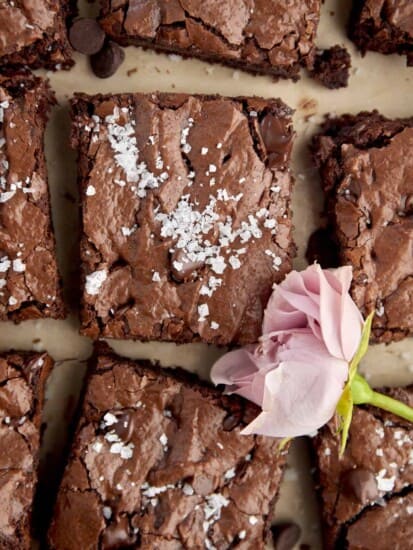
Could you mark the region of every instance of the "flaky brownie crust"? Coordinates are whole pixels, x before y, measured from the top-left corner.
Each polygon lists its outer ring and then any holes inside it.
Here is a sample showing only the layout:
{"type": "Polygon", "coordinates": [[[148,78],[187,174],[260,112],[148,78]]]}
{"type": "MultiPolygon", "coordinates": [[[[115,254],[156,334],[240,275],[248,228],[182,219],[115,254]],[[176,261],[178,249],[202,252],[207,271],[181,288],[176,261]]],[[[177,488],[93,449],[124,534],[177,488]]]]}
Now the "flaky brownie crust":
{"type": "Polygon", "coordinates": [[[65,314],[61,293],[61,286],[56,260],[55,242],[52,225],[44,146],[44,134],[49,110],[56,100],[44,80],[25,73],[10,75],[0,75],[0,257],[0,320],[11,320],[18,322],[28,319],[48,317],[63,318],[65,314]]]}
{"type": "Polygon", "coordinates": [[[376,311],[373,323],[373,333],[376,341],[387,342],[401,339],[413,332],[413,266],[412,262],[413,230],[412,214],[413,180],[413,119],[401,120],[388,120],[377,112],[343,116],[327,121],[319,135],[314,138],[312,146],[314,160],[320,171],[323,189],[326,195],[326,207],[330,231],[338,246],[340,263],[353,265],[352,296],[364,315],[376,311]]]}
{"type": "Polygon", "coordinates": [[[0,472],[0,550],[29,550],[31,546],[31,521],[32,505],[37,482],[37,474],[41,433],[41,419],[44,403],[45,385],[53,365],[52,359],[45,353],[16,352],[0,353],[0,472]]]}
{"type": "Polygon", "coordinates": [[[368,49],[385,54],[391,54],[395,53],[407,56],[407,65],[413,65],[413,15],[411,2],[407,0],[353,0],[353,7],[349,25],[349,36],[364,54],[368,49]]]}
{"type": "MultiPolygon", "coordinates": [[[[339,439],[334,421],[322,429],[313,440],[318,474],[318,488],[322,511],[326,550],[338,550],[344,548],[351,550],[386,550],[390,548],[404,549],[410,548],[413,534],[413,429],[410,423],[379,409],[367,408],[355,408],[348,444],[344,456],[339,458],[339,439]],[[377,491],[373,499],[362,501],[348,488],[348,473],[360,470],[371,473],[377,491]]],[[[398,388],[384,391],[392,397],[413,406],[413,386],[406,388],[398,388]]]]}
{"type": "Polygon", "coordinates": [[[221,2],[213,0],[163,0],[156,2],[149,0],[114,1],[103,0],[100,23],[111,38],[126,46],[131,44],[182,55],[198,57],[207,61],[218,62],[255,73],[267,74],[277,78],[291,78],[297,81],[300,68],[311,66],[315,38],[319,20],[320,0],[256,0],[221,2]]]}
{"type": "Polygon", "coordinates": [[[82,201],[83,233],[81,243],[84,289],[82,315],[82,331],[88,336],[188,342],[200,340],[221,345],[256,341],[260,333],[263,312],[274,283],[281,281],[290,269],[295,250],[291,235],[292,224],[290,207],[292,180],[289,165],[293,136],[289,109],[277,100],[158,94],[124,94],[103,96],[78,95],[72,104],[73,114],[72,146],[79,151],[79,182],[82,201]]]}
{"type": "Polygon", "coordinates": [[[272,506],[277,495],[285,461],[285,451],[279,452],[279,439],[240,435],[240,430],[259,412],[255,405],[236,397],[228,397],[183,370],[161,369],[146,362],[137,362],[121,358],[101,346],[90,372],[77,433],[58,497],[54,518],[49,534],[49,542],[52,549],[133,547],[142,549],[215,548],[222,550],[232,548],[264,548],[272,506]]]}
{"type": "Polygon", "coordinates": [[[34,69],[43,68],[53,70],[63,68],[69,68],[73,65],[72,50],[67,37],[67,27],[77,12],[76,0],[40,0],[22,5],[17,1],[11,2],[7,0],[0,5],[0,34],[2,38],[0,42],[0,69],[19,69],[27,67],[34,69]]]}

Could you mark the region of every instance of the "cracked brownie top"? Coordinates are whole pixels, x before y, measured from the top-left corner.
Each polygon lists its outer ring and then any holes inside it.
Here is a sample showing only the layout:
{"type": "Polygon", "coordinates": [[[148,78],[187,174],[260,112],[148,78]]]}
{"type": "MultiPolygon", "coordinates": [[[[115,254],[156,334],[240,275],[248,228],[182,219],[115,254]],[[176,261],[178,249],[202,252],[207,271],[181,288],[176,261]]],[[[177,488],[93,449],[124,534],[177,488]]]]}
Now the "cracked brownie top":
{"type": "Polygon", "coordinates": [[[89,378],[76,437],[60,490],[49,537],[51,548],[62,549],[90,548],[101,549],[124,547],[148,549],[214,549],[264,547],[270,513],[279,488],[286,452],[279,453],[279,440],[252,436],[240,436],[240,430],[259,412],[256,406],[239,398],[225,396],[187,372],[156,368],[144,362],[135,362],[117,357],[102,346],[89,378]]]}
{"type": "Polygon", "coordinates": [[[330,120],[325,124],[321,134],[314,139],[313,146],[314,159],[320,170],[323,188],[326,194],[329,228],[339,246],[340,264],[352,264],[354,271],[352,294],[354,299],[365,315],[376,311],[372,330],[377,341],[388,342],[399,339],[413,332],[413,120],[389,120],[376,113],[362,113],[356,116],[345,116],[330,120]]]}
{"type": "Polygon", "coordinates": [[[12,76],[0,75],[0,320],[10,320],[19,321],[42,317],[63,318],[65,313],[56,258],[55,243],[52,225],[44,148],[44,136],[48,113],[55,100],[45,81],[23,72],[12,76]]]}
{"type": "Polygon", "coordinates": [[[260,334],[263,312],[274,282],[280,282],[290,269],[294,248],[292,242],[290,205],[292,181],[289,166],[293,135],[289,108],[275,100],[156,94],[124,94],[115,96],[78,96],[73,103],[73,146],[79,150],[79,177],[82,200],[83,235],[81,245],[84,286],[82,318],[83,333],[94,338],[99,336],[183,342],[198,340],[220,344],[254,342],[260,334]]]}
{"type": "Polygon", "coordinates": [[[31,548],[31,509],[37,481],[37,472],[41,430],[41,418],[46,380],[52,368],[52,359],[45,354],[11,352],[0,354],[0,548],[5,549],[18,548],[24,550],[31,548]]]}
{"type": "Polygon", "coordinates": [[[67,39],[66,24],[66,19],[74,13],[75,2],[71,0],[45,0],[27,1],[5,0],[0,3],[0,67],[23,67],[56,69],[67,68],[73,65],[72,57],[72,50],[67,39]]]}
{"type": "Polygon", "coordinates": [[[210,61],[217,61],[252,72],[269,74],[280,77],[297,79],[300,67],[311,65],[320,9],[320,0],[232,0],[224,2],[217,0],[104,0],[100,19],[100,23],[108,34],[123,45],[134,44],[189,56],[195,56],[210,61]]]}
{"type": "MultiPolygon", "coordinates": [[[[372,550],[386,550],[390,548],[409,548],[413,537],[413,432],[412,425],[379,409],[357,407],[354,411],[348,444],[344,456],[340,459],[338,455],[340,442],[337,432],[337,427],[333,421],[321,430],[314,440],[318,470],[318,481],[324,521],[326,550],[342,548],[372,550]]],[[[390,396],[413,406],[413,386],[386,391],[390,396]]]]}

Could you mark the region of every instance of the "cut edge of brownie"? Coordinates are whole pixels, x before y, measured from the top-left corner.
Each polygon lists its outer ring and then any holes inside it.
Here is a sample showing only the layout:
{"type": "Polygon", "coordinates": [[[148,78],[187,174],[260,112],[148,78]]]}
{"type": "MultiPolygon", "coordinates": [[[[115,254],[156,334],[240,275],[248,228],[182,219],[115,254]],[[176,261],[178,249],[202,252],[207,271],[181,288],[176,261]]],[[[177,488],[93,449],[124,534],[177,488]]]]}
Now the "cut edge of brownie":
{"type": "MultiPolygon", "coordinates": [[[[88,368],[74,421],[74,428],[71,443],[66,458],[54,504],[55,509],[67,468],[75,455],[78,435],[84,425],[85,399],[91,377],[100,372],[110,371],[115,365],[126,364],[134,369],[140,377],[144,376],[149,373],[154,375],[161,379],[171,378],[191,390],[200,394],[200,399],[211,399],[214,405],[228,412],[223,421],[223,430],[231,431],[240,425],[245,426],[253,420],[260,411],[259,407],[253,403],[237,395],[225,395],[221,386],[215,387],[208,381],[202,379],[195,373],[179,367],[162,367],[160,362],[147,359],[133,359],[117,354],[106,341],[94,342],[93,354],[88,361],[88,368]],[[107,360],[109,364],[103,368],[98,365],[103,360],[107,360]]],[[[264,522],[263,537],[263,543],[271,538],[271,526],[273,519],[271,511],[277,502],[286,467],[286,459],[290,446],[290,441],[278,450],[278,459],[280,463],[281,474],[277,490],[268,504],[270,512],[268,515],[262,514],[264,522]]],[[[52,519],[48,527],[47,540],[48,546],[52,549],[57,549],[52,539],[51,531],[55,523],[55,510],[52,519]]]]}
{"type": "Polygon", "coordinates": [[[57,28],[52,30],[51,35],[45,35],[31,44],[17,51],[7,55],[0,56],[0,67],[2,71],[6,70],[17,71],[27,68],[32,70],[43,69],[55,71],[61,69],[69,69],[74,65],[73,54],[73,50],[68,39],[68,28],[71,23],[78,13],[77,0],[58,0],[59,5],[59,9],[56,16],[57,22],[57,28]],[[57,33],[58,38],[56,41],[55,32],[57,33]]]}
{"type": "MultiPolygon", "coordinates": [[[[342,471],[340,481],[336,486],[337,492],[332,512],[326,510],[323,497],[329,474],[329,469],[322,470],[320,463],[323,443],[328,437],[336,440],[336,451],[339,452],[339,436],[335,429],[335,423],[334,418],[329,424],[324,426],[311,441],[310,447],[314,469],[314,484],[322,522],[322,531],[323,539],[326,550],[337,550],[348,547],[347,537],[348,529],[371,511],[379,509],[383,506],[382,499],[386,503],[390,503],[395,499],[409,495],[413,495],[413,483],[408,484],[400,490],[392,490],[382,498],[377,497],[373,500],[369,500],[360,505],[361,509],[345,522],[341,522],[334,517],[339,497],[343,490],[344,476],[350,470],[342,471]]],[[[357,407],[361,410],[370,414],[372,419],[377,420],[384,426],[388,425],[397,430],[397,428],[408,429],[412,427],[409,422],[381,409],[365,405],[357,407]]],[[[413,385],[405,387],[383,388],[378,389],[379,392],[410,405],[413,405],[413,385]]],[[[349,442],[351,439],[351,429],[350,427],[349,442]]],[[[338,461],[343,459],[339,456],[338,461]]],[[[359,468],[356,464],[354,469],[359,468]]],[[[345,453],[343,458],[347,458],[345,453]]]]}
{"type": "Polygon", "coordinates": [[[413,41],[407,32],[400,29],[383,19],[381,27],[377,27],[372,17],[365,19],[362,23],[361,19],[365,4],[365,0],[353,0],[353,6],[350,15],[348,26],[348,36],[354,42],[364,56],[369,51],[373,51],[384,54],[392,54],[407,55],[407,65],[413,65],[413,41]],[[387,35],[384,39],[381,30],[387,35]]]}
{"type": "Polygon", "coordinates": [[[49,113],[53,106],[57,104],[54,92],[47,81],[40,77],[34,75],[27,70],[20,70],[16,72],[8,68],[0,73],[0,84],[13,98],[17,98],[28,90],[37,89],[37,116],[41,120],[42,130],[42,136],[36,160],[39,171],[43,175],[47,189],[45,204],[43,204],[43,211],[48,217],[47,236],[50,240],[58,271],[58,278],[56,282],[56,298],[51,306],[46,309],[46,305],[34,300],[14,311],[8,313],[0,320],[10,320],[16,323],[27,320],[41,318],[64,319],[68,315],[63,296],[63,285],[56,254],[56,239],[54,229],[48,173],[45,151],[44,138],[49,117],[49,113]]]}
{"type": "MultiPolygon", "coordinates": [[[[294,111],[280,99],[271,98],[267,99],[256,96],[249,97],[245,96],[228,97],[217,94],[197,94],[158,92],[149,93],[92,94],[76,93],[70,101],[72,122],[70,143],[72,148],[77,151],[78,159],[82,158],[84,162],[87,157],[87,151],[82,153],[82,133],[75,123],[78,117],[85,115],[90,116],[95,106],[107,100],[117,100],[119,104],[123,101],[132,99],[136,95],[150,98],[156,104],[163,103],[172,109],[178,109],[187,99],[191,97],[205,101],[221,99],[235,102],[242,105],[242,111],[248,117],[250,133],[254,143],[254,149],[261,160],[268,155],[254,125],[255,118],[248,116],[252,110],[256,113],[257,120],[261,121],[267,114],[271,113],[287,121],[286,129],[293,142],[295,135],[292,118],[294,111]]],[[[293,238],[292,207],[292,192],[294,184],[294,178],[291,172],[290,198],[286,201],[286,211],[290,220],[289,237],[289,244],[285,251],[286,273],[292,270],[292,262],[296,254],[297,248],[293,238]]],[[[104,326],[101,320],[94,312],[94,308],[86,303],[82,291],[81,306],[81,319],[86,318],[85,312],[90,311],[88,318],[93,317],[99,328],[99,335],[94,337],[89,330],[90,323],[86,325],[82,322],[80,333],[95,340],[103,334],[104,326]]],[[[188,327],[182,337],[173,341],[178,344],[206,341],[199,334],[191,331],[188,327]]],[[[82,176],[80,163],[78,161],[78,187],[81,194],[85,191],[87,184],[82,176]]],[[[141,341],[151,341],[155,338],[140,336],[130,336],[124,335],[124,339],[130,338],[141,341]]],[[[86,273],[82,261],[81,276],[81,289],[85,288],[86,273]]],[[[84,207],[80,204],[81,246],[84,236],[82,211],[84,207]]],[[[283,171],[290,171],[291,151],[283,167],[283,171]]],[[[163,332],[155,341],[172,341],[162,336],[163,332]]],[[[219,346],[228,344],[214,343],[219,346]]]]}
{"type": "MultiPolygon", "coordinates": [[[[19,351],[11,350],[10,351],[0,351],[0,359],[3,359],[21,374],[33,391],[33,403],[30,418],[39,433],[39,448],[33,455],[33,466],[34,484],[33,497],[29,506],[22,515],[22,520],[16,527],[15,536],[20,540],[24,540],[26,544],[25,548],[29,548],[31,539],[35,534],[35,527],[32,522],[33,514],[33,507],[36,497],[38,486],[38,478],[41,447],[41,443],[45,426],[43,422],[43,417],[44,407],[46,399],[45,395],[49,378],[53,369],[54,362],[50,355],[46,352],[19,351]],[[42,360],[42,364],[37,368],[35,373],[31,372],[32,365],[42,360]]],[[[0,547],[5,550],[16,550],[12,542],[5,540],[0,536],[0,547]]]]}
{"type": "MultiPolygon", "coordinates": [[[[214,63],[226,67],[241,70],[254,75],[270,76],[275,81],[282,79],[290,79],[296,83],[300,78],[300,70],[312,68],[314,54],[316,47],[315,42],[318,26],[318,21],[317,22],[312,47],[310,51],[285,69],[276,65],[272,65],[267,59],[265,62],[255,63],[245,61],[232,59],[230,57],[224,58],[218,54],[211,53],[205,53],[196,48],[190,47],[176,47],[170,46],[165,43],[160,43],[157,38],[131,37],[126,34],[123,27],[120,34],[116,34],[104,25],[105,31],[112,40],[124,47],[131,46],[140,47],[146,50],[152,50],[158,53],[162,53],[179,55],[185,59],[198,59],[205,62],[214,63]]],[[[110,0],[101,0],[101,11],[98,20],[101,24],[108,15],[112,13],[110,5],[110,0]]],[[[225,41],[224,37],[219,35],[220,38],[225,41]]],[[[213,32],[211,28],[207,27],[209,31],[213,32]]],[[[168,26],[173,28],[173,24],[168,26]]],[[[318,12],[318,20],[320,16],[318,12]]]]}
{"type": "MultiPolygon", "coordinates": [[[[341,266],[344,259],[342,247],[346,245],[346,239],[342,238],[340,228],[336,223],[335,208],[336,197],[335,192],[343,177],[341,150],[342,144],[349,144],[360,150],[384,148],[390,144],[391,140],[408,127],[413,127],[413,117],[409,118],[389,119],[375,110],[370,112],[364,111],[355,115],[351,114],[340,115],[336,118],[327,117],[317,134],[313,136],[310,148],[313,161],[319,172],[321,180],[321,186],[325,195],[323,219],[320,228],[313,233],[310,237],[306,253],[307,260],[311,263],[318,260],[323,268],[335,268],[341,266]]],[[[379,342],[388,342],[401,339],[409,335],[409,330],[385,327],[378,328],[373,325],[372,340],[379,342]]]]}

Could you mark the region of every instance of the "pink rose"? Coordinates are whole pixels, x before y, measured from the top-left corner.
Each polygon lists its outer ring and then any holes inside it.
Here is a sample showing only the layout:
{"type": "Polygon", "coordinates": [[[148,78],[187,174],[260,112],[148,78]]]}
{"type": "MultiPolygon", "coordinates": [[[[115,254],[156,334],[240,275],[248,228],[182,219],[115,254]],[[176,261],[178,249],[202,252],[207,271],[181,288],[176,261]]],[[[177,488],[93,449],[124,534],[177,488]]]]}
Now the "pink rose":
{"type": "Polygon", "coordinates": [[[263,334],[258,344],[230,352],[222,357],[213,367],[211,375],[214,384],[226,384],[228,393],[236,393],[254,402],[262,408],[261,414],[243,430],[244,434],[257,434],[283,438],[309,434],[327,423],[333,415],[349,375],[349,365],[359,346],[363,328],[363,318],[349,294],[352,277],[352,267],[345,267],[328,271],[317,265],[312,265],[302,272],[292,271],[281,284],[276,286],[267,306],[263,323],[263,334]]]}

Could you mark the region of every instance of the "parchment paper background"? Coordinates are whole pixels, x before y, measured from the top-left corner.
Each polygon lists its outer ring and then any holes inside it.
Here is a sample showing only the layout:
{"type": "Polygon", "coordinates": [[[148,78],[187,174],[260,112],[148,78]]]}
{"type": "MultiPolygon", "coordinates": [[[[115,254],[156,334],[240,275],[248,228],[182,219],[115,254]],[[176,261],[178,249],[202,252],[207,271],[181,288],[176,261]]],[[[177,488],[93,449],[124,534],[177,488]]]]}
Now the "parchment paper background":
{"type": "MultiPolygon", "coordinates": [[[[299,248],[295,265],[299,270],[305,266],[304,254],[308,237],[317,225],[322,204],[317,173],[311,165],[307,148],[311,136],[326,113],[340,113],[377,109],[391,117],[413,116],[413,69],[405,67],[405,58],[370,53],[363,59],[345,37],[345,25],[350,7],[350,0],[328,0],[323,6],[318,42],[320,48],[344,43],[352,53],[353,67],[349,88],[338,91],[329,91],[304,76],[299,83],[283,82],[276,83],[266,77],[256,77],[237,71],[193,60],[181,60],[133,48],[126,49],[126,60],[116,75],[106,80],[100,80],[92,74],[86,57],[77,54],[75,67],[70,72],[47,73],[59,103],[52,113],[46,139],[46,151],[59,261],[64,278],[66,298],[72,309],[72,315],[65,321],[34,321],[15,326],[4,322],[0,328],[0,349],[25,349],[46,350],[58,361],[48,389],[48,401],[45,419],[47,426],[44,443],[42,476],[46,487],[52,485],[57,476],[60,450],[67,437],[67,425],[75,409],[85,369],[85,362],[92,350],[92,342],[78,335],[76,273],[78,266],[77,246],[78,232],[78,217],[75,154],[68,148],[69,122],[67,100],[76,90],[89,93],[135,91],[148,92],[155,91],[219,93],[225,95],[258,95],[266,97],[280,97],[296,111],[294,119],[297,134],[293,167],[296,178],[293,204],[296,242],[299,248]]],[[[294,519],[303,529],[303,541],[316,550],[321,548],[316,501],[313,495],[307,442],[301,440],[294,443],[276,511],[277,520],[294,519]]],[[[168,366],[179,365],[206,377],[212,364],[222,351],[203,345],[185,345],[177,347],[173,344],[125,342],[112,341],[111,345],[120,353],[135,358],[153,358],[168,366]]],[[[374,385],[399,385],[413,382],[413,343],[412,339],[388,346],[372,346],[362,368],[374,385]]],[[[81,6],[82,15],[93,13],[98,7],[85,1],[81,6]]],[[[47,510],[48,498],[42,495],[39,503],[42,511],[47,510]]]]}

